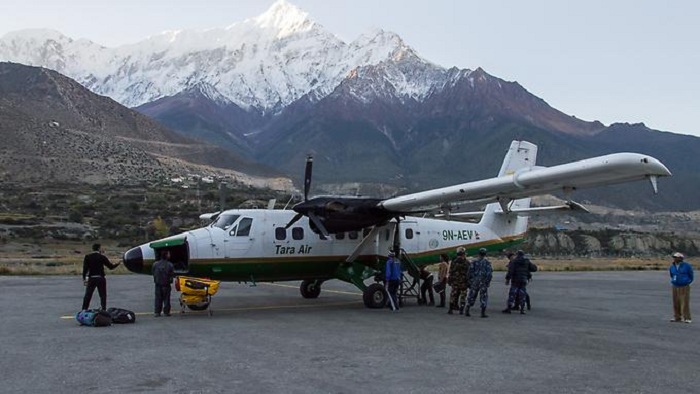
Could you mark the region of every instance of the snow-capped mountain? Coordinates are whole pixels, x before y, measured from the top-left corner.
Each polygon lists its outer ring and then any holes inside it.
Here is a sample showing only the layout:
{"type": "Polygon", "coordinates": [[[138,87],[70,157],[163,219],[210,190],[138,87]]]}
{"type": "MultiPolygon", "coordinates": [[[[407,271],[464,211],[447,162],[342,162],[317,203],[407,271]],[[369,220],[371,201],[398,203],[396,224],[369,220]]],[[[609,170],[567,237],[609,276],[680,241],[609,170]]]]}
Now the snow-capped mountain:
{"type": "Polygon", "coordinates": [[[446,71],[422,59],[394,33],[377,30],[362,36],[347,45],[297,7],[284,0],[279,0],[261,15],[226,27],[200,31],[168,31],[135,44],[107,48],[83,39],[75,40],[51,30],[26,30],[8,34],[0,39],[0,60],[51,68],[76,80],[96,93],[106,95],[127,106],[133,107],[182,92],[202,83],[212,87],[224,97],[242,108],[266,113],[275,112],[307,94],[316,99],[326,96],[355,68],[387,61],[401,62],[408,59],[421,67],[410,67],[410,73],[395,73],[388,76],[398,95],[416,98],[425,97],[435,84],[444,83],[436,79],[446,71]]]}

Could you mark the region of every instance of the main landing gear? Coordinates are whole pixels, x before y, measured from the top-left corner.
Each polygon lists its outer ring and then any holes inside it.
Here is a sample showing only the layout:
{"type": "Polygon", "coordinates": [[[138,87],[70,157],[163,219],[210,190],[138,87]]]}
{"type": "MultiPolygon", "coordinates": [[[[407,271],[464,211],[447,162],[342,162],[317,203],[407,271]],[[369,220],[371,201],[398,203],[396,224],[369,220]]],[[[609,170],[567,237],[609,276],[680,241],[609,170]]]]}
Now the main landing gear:
{"type": "Polygon", "coordinates": [[[366,307],[374,309],[378,309],[383,308],[388,300],[387,292],[382,283],[373,283],[366,288],[363,292],[363,300],[366,307]]]}

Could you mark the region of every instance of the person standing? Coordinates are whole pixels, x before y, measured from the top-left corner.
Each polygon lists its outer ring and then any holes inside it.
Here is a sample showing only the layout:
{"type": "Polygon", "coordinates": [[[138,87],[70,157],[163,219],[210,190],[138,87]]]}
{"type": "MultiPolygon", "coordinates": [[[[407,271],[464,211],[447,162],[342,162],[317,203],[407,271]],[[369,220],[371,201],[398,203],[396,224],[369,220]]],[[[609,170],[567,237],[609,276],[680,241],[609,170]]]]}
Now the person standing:
{"type": "Polygon", "coordinates": [[[433,287],[433,283],[434,277],[432,273],[426,269],[426,266],[421,266],[419,271],[422,282],[420,287],[421,293],[421,297],[418,304],[431,306],[435,305],[433,287]],[[429,302],[426,297],[426,293],[428,294],[429,302]]]}
{"type": "Polygon", "coordinates": [[[527,284],[532,276],[531,272],[537,272],[537,266],[530,261],[525,255],[524,251],[518,250],[515,257],[508,263],[508,271],[506,275],[506,285],[511,284],[509,292],[508,303],[507,307],[501,312],[509,314],[515,306],[520,310],[520,314],[525,314],[525,306],[528,296],[526,289],[527,284]]]}
{"type": "Polygon", "coordinates": [[[446,298],[446,288],[448,279],[449,265],[449,258],[447,254],[440,254],[440,261],[438,265],[438,280],[436,290],[440,297],[440,303],[436,306],[444,309],[446,298]]]}
{"type": "Polygon", "coordinates": [[[478,258],[471,263],[471,267],[469,270],[469,293],[465,312],[465,316],[470,316],[469,310],[475,303],[477,294],[480,294],[481,318],[487,318],[486,311],[488,300],[488,288],[492,279],[492,267],[490,261],[486,259],[487,249],[481,248],[478,253],[478,258]]]}
{"type": "Polygon", "coordinates": [[[161,317],[161,310],[165,316],[170,316],[171,306],[170,300],[171,286],[174,276],[174,267],[170,260],[170,254],[169,250],[162,250],[160,253],[160,258],[152,267],[152,273],[154,278],[155,288],[155,300],[154,317],[161,317]]]}
{"type": "Polygon", "coordinates": [[[692,323],[689,303],[690,297],[690,286],[694,279],[692,266],[684,260],[684,255],[679,252],[672,253],[673,262],[669,268],[671,280],[672,290],[673,310],[674,314],[672,322],[679,322],[692,323]]]}
{"type": "Polygon", "coordinates": [[[467,280],[469,273],[469,263],[466,258],[466,254],[464,246],[457,248],[457,257],[451,262],[448,277],[448,283],[451,287],[450,302],[447,314],[453,314],[453,310],[459,310],[461,315],[463,312],[463,305],[460,304],[460,297],[467,291],[468,285],[467,280]]]}
{"type": "Polygon", "coordinates": [[[399,302],[397,294],[400,286],[402,274],[400,260],[395,257],[395,253],[393,251],[388,253],[388,258],[385,267],[385,284],[389,297],[390,305],[393,311],[399,311],[399,302]]]}
{"type": "Polygon", "coordinates": [[[111,271],[121,263],[112,264],[106,256],[104,256],[101,244],[97,243],[92,245],[92,252],[84,256],[82,275],[86,288],[82,306],[82,310],[88,310],[95,288],[97,288],[100,299],[101,309],[106,310],[106,303],[107,299],[106,288],[106,281],[104,267],[108,267],[111,271]]]}

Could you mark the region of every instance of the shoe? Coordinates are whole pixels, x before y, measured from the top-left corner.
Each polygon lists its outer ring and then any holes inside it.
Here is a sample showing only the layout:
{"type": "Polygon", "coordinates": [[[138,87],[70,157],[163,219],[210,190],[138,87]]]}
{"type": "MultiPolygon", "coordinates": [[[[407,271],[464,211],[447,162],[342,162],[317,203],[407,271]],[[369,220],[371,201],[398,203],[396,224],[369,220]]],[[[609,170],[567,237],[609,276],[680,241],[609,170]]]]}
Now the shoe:
{"type": "Polygon", "coordinates": [[[467,307],[466,306],[464,313],[465,317],[469,317],[471,316],[470,313],[469,309],[471,308],[467,307]]]}
{"type": "Polygon", "coordinates": [[[440,308],[444,308],[445,306],[443,303],[442,305],[438,305],[435,307],[440,308]]]}
{"type": "Polygon", "coordinates": [[[692,324],[692,320],[690,319],[686,319],[685,321],[684,319],[684,323],[690,324],[691,322],[692,324]]]}
{"type": "Polygon", "coordinates": [[[429,306],[433,306],[436,304],[434,302],[430,302],[426,305],[429,306]]]}
{"type": "Polygon", "coordinates": [[[520,308],[517,306],[513,306],[509,308],[512,310],[517,310],[520,308]]]}
{"type": "Polygon", "coordinates": [[[171,313],[166,313],[164,314],[167,318],[168,317],[172,316],[171,313]]]}
{"type": "Polygon", "coordinates": [[[669,322],[682,322],[682,321],[681,319],[677,319],[673,318],[669,320],[671,321],[669,322]]]}
{"type": "Polygon", "coordinates": [[[511,309],[509,308],[505,308],[507,309],[502,310],[502,313],[507,314],[511,314],[511,309]]]}
{"type": "Polygon", "coordinates": [[[449,310],[448,308],[447,314],[453,315],[451,314],[453,314],[453,310],[450,308],[449,310]]]}
{"type": "Polygon", "coordinates": [[[486,309],[484,308],[482,308],[481,312],[481,316],[479,317],[484,318],[488,318],[489,316],[485,313],[486,309]]]}
{"type": "Polygon", "coordinates": [[[154,313],[154,317],[161,317],[161,314],[159,313],[154,313]]]}
{"type": "Polygon", "coordinates": [[[521,309],[520,312],[521,315],[525,315],[526,313],[524,309],[521,309]]]}

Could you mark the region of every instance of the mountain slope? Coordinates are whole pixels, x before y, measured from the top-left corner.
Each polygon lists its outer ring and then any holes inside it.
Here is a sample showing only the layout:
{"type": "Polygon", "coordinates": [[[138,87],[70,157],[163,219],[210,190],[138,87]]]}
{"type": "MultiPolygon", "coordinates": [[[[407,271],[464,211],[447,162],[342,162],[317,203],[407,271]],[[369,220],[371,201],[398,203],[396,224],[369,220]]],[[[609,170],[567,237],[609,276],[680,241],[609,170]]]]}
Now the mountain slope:
{"type": "Polygon", "coordinates": [[[0,62],[0,131],[5,142],[1,151],[3,180],[23,182],[100,182],[154,180],[189,173],[227,173],[231,177],[238,176],[241,181],[250,178],[241,174],[262,175],[266,177],[279,177],[279,173],[262,166],[239,159],[223,149],[186,138],[165,128],[147,117],[126,108],[108,98],[95,95],[77,83],[51,70],[0,62]]]}

